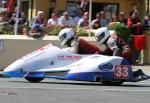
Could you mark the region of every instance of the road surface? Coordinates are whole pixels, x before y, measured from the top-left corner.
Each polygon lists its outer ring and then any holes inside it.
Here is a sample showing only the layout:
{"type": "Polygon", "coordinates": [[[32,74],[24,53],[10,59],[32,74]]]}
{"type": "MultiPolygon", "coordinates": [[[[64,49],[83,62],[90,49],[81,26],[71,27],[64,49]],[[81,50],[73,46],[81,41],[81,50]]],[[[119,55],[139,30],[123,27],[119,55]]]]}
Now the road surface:
{"type": "Polygon", "coordinates": [[[150,101],[150,80],[140,82],[136,83],[125,83],[121,86],[104,86],[100,83],[85,82],[73,81],[68,81],[52,79],[46,79],[44,80],[40,83],[30,83],[25,80],[26,79],[20,78],[0,78],[0,103],[149,103],[150,101]]]}

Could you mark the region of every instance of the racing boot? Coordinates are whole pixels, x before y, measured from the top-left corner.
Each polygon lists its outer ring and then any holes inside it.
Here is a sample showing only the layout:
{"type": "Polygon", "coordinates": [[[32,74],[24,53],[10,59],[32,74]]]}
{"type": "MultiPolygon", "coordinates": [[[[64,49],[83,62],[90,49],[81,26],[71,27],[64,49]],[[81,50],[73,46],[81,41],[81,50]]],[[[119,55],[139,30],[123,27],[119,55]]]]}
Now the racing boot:
{"type": "Polygon", "coordinates": [[[150,76],[145,74],[141,69],[138,70],[133,72],[134,80],[133,78],[134,82],[139,81],[150,79],[150,76]]]}

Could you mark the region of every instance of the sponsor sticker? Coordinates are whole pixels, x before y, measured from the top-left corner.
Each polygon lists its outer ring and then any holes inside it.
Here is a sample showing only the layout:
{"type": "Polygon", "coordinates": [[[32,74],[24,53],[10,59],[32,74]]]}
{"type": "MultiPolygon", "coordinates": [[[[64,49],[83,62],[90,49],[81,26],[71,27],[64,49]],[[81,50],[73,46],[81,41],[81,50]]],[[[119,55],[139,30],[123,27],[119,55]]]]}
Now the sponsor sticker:
{"type": "Polygon", "coordinates": [[[81,56],[76,56],[66,55],[62,55],[57,57],[59,58],[57,59],[62,60],[77,60],[81,59],[81,56]]]}
{"type": "Polygon", "coordinates": [[[110,71],[113,67],[114,66],[110,63],[104,63],[99,65],[99,69],[103,71],[110,71]]]}

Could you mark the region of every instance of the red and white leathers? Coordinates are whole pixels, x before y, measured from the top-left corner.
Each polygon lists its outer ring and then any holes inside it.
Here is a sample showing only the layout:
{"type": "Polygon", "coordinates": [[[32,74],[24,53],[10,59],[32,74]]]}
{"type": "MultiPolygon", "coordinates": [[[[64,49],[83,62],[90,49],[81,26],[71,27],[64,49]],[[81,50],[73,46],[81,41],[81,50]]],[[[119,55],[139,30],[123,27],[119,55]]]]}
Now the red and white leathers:
{"type": "Polygon", "coordinates": [[[124,58],[129,59],[129,58],[131,54],[131,50],[128,44],[126,44],[126,42],[122,39],[119,37],[115,35],[112,36],[111,36],[107,39],[106,43],[106,47],[107,47],[106,51],[103,51],[105,52],[101,54],[106,54],[104,53],[109,51],[109,53],[112,53],[108,55],[119,56],[120,56],[124,58]]]}
{"type": "Polygon", "coordinates": [[[88,42],[83,39],[77,38],[78,39],[74,39],[71,44],[70,46],[72,50],[71,51],[78,54],[100,54],[101,53],[100,49],[96,46],[88,42]]]}

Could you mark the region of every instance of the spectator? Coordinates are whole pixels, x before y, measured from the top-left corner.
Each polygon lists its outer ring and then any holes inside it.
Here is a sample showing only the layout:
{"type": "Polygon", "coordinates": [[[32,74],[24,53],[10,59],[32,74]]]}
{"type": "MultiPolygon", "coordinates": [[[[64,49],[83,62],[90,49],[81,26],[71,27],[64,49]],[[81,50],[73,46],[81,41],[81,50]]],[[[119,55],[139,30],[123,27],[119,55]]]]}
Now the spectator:
{"type": "Polygon", "coordinates": [[[29,20],[27,18],[26,14],[23,12],[20,13],[20,18],[18,20],[19,27],[18,25],[19,29],[18,27],[18,31],[21,35],[21,33],[26,34],[28,31],[29,33],[29,26],[28,28],[29,20]]]}
{"type": "Polygon", "coordinates": [[[7,22],[8,20],[7,16],[7,12],[3,11],[4,12],[0,12],[0,22],[7,22]]]}
{"type": "Polygon", "coordinates": [[[69,28],[74,26],[74,25],[72,17],[70,17],[68,12],[66,10],[63,14],[63,16],[61,16],[58,23],[61,27],[62,28],[69,28]]]}
{"type": "Polygon", "coordinates": [[[149,16],[144,17],[144,28],[146,29],[150,29],[150,14],[147,15],[149,16]]]}
{"type": "Polygon", "coordinates": [[[118,22],[123,23],[121,24],[127,25],[127,18],[125,18],[125,15],[123,11],[119,13],[119,15],[118,22]]]}
{"type": "Polygon", "coordinates": [[[111,22],[118,22],[118,17],[116,13],[112,13],[111,20],[111,22]]]}
{"type": "Polygon", "coordinates": [[[78,12],[77,10],[77,15],[73,18],[74,24],[77,25],[79,20],[82,18],[83,12],[80,8],[78,12]]]}
{"type": "Polygon", "coordinates": [[[19,25],[25,26],[28,26],[29,22],[29,20],[27,18],[26,14],[23,12],[21,12],[21,17],[19,19],[19,23],[18,21],[19,25]]]}
{"type": "Polygon", "coordinates": [[[16,22],[16,14],[14,13],[13,12],[12,16],[8,22],[8,24],[13,26],[16,22]]]}
{"type": "Polygon", "coordinates": [[[142,24],[140,19],[139,18],[139,12],[136,10],[130,13],[130,17],[128,19],[127,24],[131,31],[131,34],[134,35],[141,35],[142,33],[142,24]]]}
{"type": "Polygon", "coordinates": [[[37,14],[38,15],[33,18],[33,22],[32,25],[38,24],[42,27],[44,27],[46,23],[46,20],[44,16],[44,12],[42,11],[38,11],[37,14]]]}
{"type": "MultiPolygon", "coordinates": [[[[1,32],[5,32],[9,31],[8,23],[7,12],[3,11],[5,12],[1,12],[0,15],[0,30],[1,32]]],[[[11,28],[10,27],[10,29],[11,29],[11,28]]]]}
{"type": "Polygon", "coordinates": [[[61,17],[63,16],[64,11],[63,10],[59,10],[57,13],[58,19],[58,26],[60,21],[61,21],[61,17]]]}
{"type": "Polygon", "coordinates": [[[92,30],[93,29],[97,29],[101,27],[100,22],[101,20],[100,13],[97,13],[96,15],[96,19],[92,20],[91,25],[92,30]]]}
{"type": "Polygon", "coordinates": [[[89,28],[89,13],[88,12],[84,12],[83,17],[79,20],[78,25],[78,27],[82,27],[89,28]]]}
{"type": "Polygon", "coordinates": [[[0,13],[3,12],[7,12],[7,1],[6,0],[2,0],[2,4],[0,9],[0,13]]]}
{"type": "Polygon", "coordinates": [[[106,14],[105,11],[101,11],[100,14],[101,18],[101,22],[100,23],[102,27],[107,26],[109,23],[110,22],[109,19],[106,18],[106,14]]]}
{"type": "MultiPolygon", "coordinates": [[[[135,53],[135,59],[136,63],[139,63],[140,61],[140,52],[142,51],[138,50],[135,50],[137,49],[136,46],[137,44],[134,42],[138,41],[136,40],[137,36],[136,35],[140,35],[143,34],[143,29],[141,21],[139,18],[139,12],[136,10],[135,10],[130,13],[130,17],[128,19],[127,24],[130,29],[132,35],[134,35],[136,36],[133,36],[134,40],[133,39],[134,43],[134,48],[135,46],[134,50],[135,48],[134,53],[135,51],[134,55],[135,53]]],[[[143,45],[138,45],[141,46],[143,45]]]]}
{"type": "Polygon", "coordinates": [[[2,0],[2,4],[0,10],[0,22],[6,22],[8,19],[7,6],[7,1],[6,0],[2,0]]]}
{"type": "Polygon", "coordinates": [[[46,26],[51,28],[52,27],[56,26],[57,24],[58,26],[58,18],[56,13],[52,13],[51,16],[51,17],[48,21],[46,26]]]}

